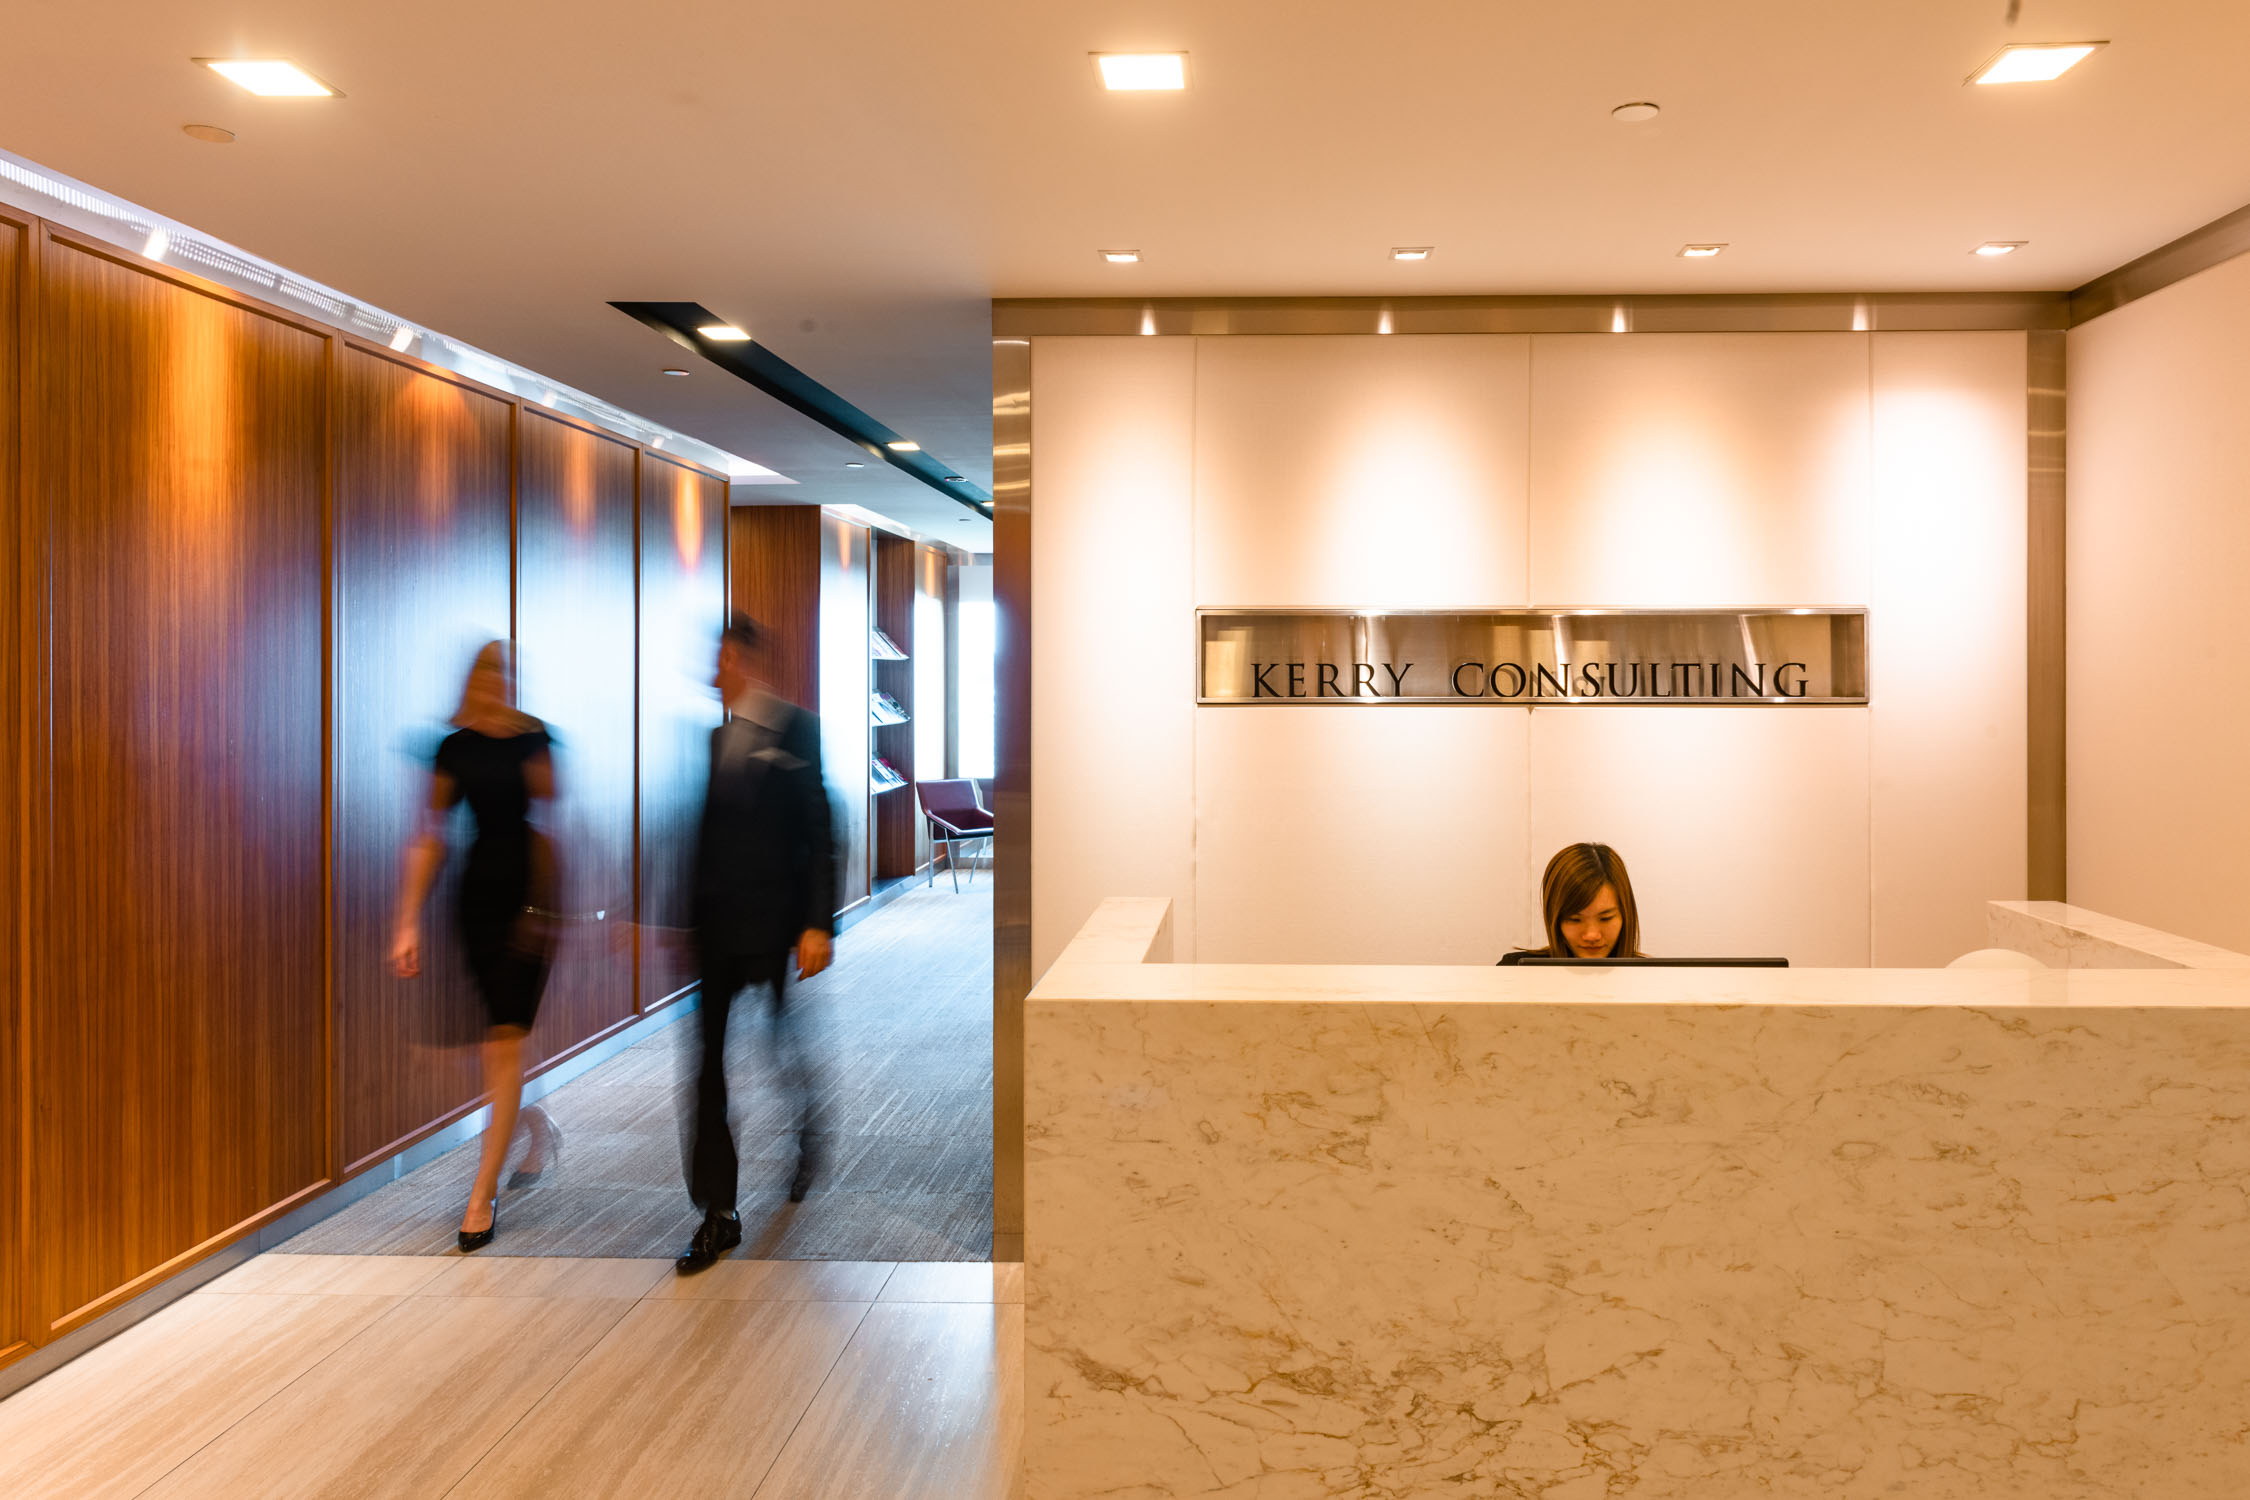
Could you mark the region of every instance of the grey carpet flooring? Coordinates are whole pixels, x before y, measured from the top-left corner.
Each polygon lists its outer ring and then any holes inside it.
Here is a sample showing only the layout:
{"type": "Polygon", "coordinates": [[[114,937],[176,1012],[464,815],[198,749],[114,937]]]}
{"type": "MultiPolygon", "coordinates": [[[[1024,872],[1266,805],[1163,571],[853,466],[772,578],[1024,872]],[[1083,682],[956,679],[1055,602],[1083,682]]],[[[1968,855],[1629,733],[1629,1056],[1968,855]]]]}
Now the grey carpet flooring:
{"type": "MultiPolygon", "coordinates": [[[[794,990],[822,1067],[822,1118],[829,1148],[824,1173],[802,1205],[785,1201],[796,1152],[787,1103],[769,1076],[759,1006],[738,1005],[729,1038],[730,1088],[742,1165],[743,1256],[772,1259],[985,1260],[991,1253],[991,901],[988,874],[974,891],[914,890],[841,935],[831,971],[794,990]]],[[[690,1015],[560,1088],[541,1101],[564,1139],[560,1159],[534,1186],[501,1193],[498,1236],[488,1253],[520,1256],[671,1257],[680,1251],[697,1222],[683,1185],[683,1127],[691,1102],[698,1019],[690,1015]]],[[[301,1233],[278,1248],[286,1254],[440,1254],[449,1251],[476,1162],[474,1140],[301,1233]]]]}

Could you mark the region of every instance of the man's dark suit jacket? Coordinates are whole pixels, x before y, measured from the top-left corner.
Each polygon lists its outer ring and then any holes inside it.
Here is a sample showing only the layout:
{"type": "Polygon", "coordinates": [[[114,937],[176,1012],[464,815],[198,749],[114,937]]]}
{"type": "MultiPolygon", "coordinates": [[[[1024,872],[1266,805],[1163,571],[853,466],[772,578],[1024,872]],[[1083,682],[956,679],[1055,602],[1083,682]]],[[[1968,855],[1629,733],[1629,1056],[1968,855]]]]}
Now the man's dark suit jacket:
{"type": "Polygon", "coordinates": [[[775,700],[767,717],[780,719],[777,728],[737,718],[713,732],[711,771],[693,867],[691,920],[699,950],[706,955],[768,957],[787,953],[806,929],[833,933],[836,884],[834,837],[822,774],[818,720],[812,715],[775,700]]]}

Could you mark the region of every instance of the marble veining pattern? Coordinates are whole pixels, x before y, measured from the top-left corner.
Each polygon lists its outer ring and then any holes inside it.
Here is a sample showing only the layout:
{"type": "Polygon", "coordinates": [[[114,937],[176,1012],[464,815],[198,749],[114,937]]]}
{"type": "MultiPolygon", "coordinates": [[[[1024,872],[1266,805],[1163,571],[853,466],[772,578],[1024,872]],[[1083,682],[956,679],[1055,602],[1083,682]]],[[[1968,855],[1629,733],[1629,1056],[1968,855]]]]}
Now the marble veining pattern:
{"type": "Polygon", "coordinates": [[[2173,968],[2250,970],[2249,956],[2065,903],[2048,901],[1993,901],[1988,903],[1988,934],[1991,945],[2025,953],[2054,968],[2139,969],[2173,968]]]}
{"type": "MultiPolygon", "coordinates": [[[[1028,1498],[1307,1500],[1495,1496],[1564,1500],[1736,1500],[1750,1496],[2186,1500],[2250,1492],[2250,975],[2171,1007],[1817,1004],[1832,975],[1795,971],[1808,1000],[1792,1005],[1447,1001],[1103,998],[1100,968],[1051,974],[1028,1006],[1028,1498]]],[[[1993,994],[2021,999],[2028,976],[2001,974],[1993,994]]]]}

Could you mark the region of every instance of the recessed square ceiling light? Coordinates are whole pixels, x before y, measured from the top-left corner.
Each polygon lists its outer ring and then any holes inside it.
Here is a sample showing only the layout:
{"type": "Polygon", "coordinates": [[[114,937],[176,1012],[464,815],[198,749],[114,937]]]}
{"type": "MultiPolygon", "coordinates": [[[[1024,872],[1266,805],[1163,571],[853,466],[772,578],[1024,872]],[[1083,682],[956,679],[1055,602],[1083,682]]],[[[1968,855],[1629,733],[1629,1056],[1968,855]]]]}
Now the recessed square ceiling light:
{"type": "Polygon", "coordinates": [[[2107,45],[2106,40],[2067,44],[2012,44],[2003,49],[1966,80],[1969,84],[1986,85],[2050,81],[2060,76],[2099,48],[2107,45]]]}
{"type": "Polygon", "coordinates": [[[1393,260],[1414,262],[1427,260],[1433,252],[1434,247],[1424,246],[1422,247],[1394,247],[1390,252],[1390,256],[1393,260]]]}
{"type": "Polygon", "coordinates": [[[920,452],[918,443],[911,440],[895,440],[885,443],[888,449],[895,452],[920,452]]]}
{"type": "Polygon", "coordinates": [[[1100,255],[1107,262],[1113,264],[1126,264],[1139,263],[1142,254],[1137,250],[1103,250],[1100,255]]]}
{"type": "Polygon", "coordinates": [[[1981,257],[1996,257],[2008,255],[2025,246],[2028,242],[2009,242],[1993,241],[1981,244],[1975,247],[1971,253],[1981,257]]]}
{"type": "Polygon", "coordinates": [[[734,325],[722,323],[716,323],[698,327],[697,332],[701,337],[716,342],[740,342],[749,341],[751,337],[749,333],[734,325]]]}
{"type": "Polygon", "coordinates": [[[1678,253],[1679,258],[1710,258],[1718,256],[1728,246],[1724,243],[1695,243],[1683,246],[1678,253]]]}
{"type": "Polygon", "coordinates": [[[314,77],[293,62],[281,59],[235,59],[199,58],[193,60],[206,66],[253,94],[265,97],[341,97],[340,92],[314,77]]]}
{"type": "Polygon", "coordinates": [[[1095,53],[1094,57],[1105,88],[1111,91],[1179,91],[1185,88],[1185,53],[1095,53]]]}

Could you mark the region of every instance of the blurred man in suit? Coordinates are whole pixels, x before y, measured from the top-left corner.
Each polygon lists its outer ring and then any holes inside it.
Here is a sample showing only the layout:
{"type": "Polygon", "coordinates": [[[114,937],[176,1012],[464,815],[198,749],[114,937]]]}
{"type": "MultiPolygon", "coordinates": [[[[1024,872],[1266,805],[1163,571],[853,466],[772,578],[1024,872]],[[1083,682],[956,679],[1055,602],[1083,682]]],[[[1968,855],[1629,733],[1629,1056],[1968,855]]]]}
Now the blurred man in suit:
{"type": "Polygon", "coordinates": [[[729,717],[712,737],[711,770],[692,874],[692,934],[701,980],[699,1015],[701,1058],[688,1158],[690,1194],[705,1218],[675,1266],[684,1275],[705,1269],[742,1240],[737,1208],[738,1162],[728,1109],[725,1057],[728,1018],[735,996],[756,986],[767,990],[772,1051],[793,1101],[798,1152],[790,1199],[801,1202],[819,1169],[815,1077],[801,1017],[785,993],[792,959],[802,980],[820,973],[831,962],[836,882],[833,833],[822,774],[817,718],[772,694],[760,629],[738,612],[722,632],[714,682],[729,717]]]}

